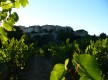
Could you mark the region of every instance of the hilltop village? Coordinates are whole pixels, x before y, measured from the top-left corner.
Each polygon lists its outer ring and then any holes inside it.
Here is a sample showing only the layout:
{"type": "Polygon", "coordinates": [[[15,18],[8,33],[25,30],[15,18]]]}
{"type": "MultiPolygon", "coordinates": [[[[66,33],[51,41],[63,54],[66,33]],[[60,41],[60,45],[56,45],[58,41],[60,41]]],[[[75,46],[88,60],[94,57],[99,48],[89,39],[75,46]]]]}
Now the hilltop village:
{"type": "Polygon", "coordinates": [[[43,35],[50,34],[56,37],[57,33],[62,32],[68,32],[72,33],[77,36],[85,36],[89,35],[88,32],[83,29],[74,31],[72,27],[68,26],[64,26],[63,28],[63,26],[53,25],[44,25],[42,26],[36,25],[27,27],[23,26],[16,26],[18,27],[25,33],[30,33],[32,38],[33,36],[37,35],[41,35],[42,36],[43,35]]]}
{"type": "Polygon", "coordinates": [[[27,34],[28,35],[32,38],[32,41],[37,40],[35,41],[39,41],[37,42],[42,44],[46,43],[53,42],[66,42],[66,39],[69,38],[70,40],[70,42],[74,42],[76,40],[81,40],[86,38],[86,39],[95,41],[99,39],[104,39],[108,36],[104,33],[100,33],[100,35],[98,36],[94,35],[96,34],[92,35],[88,34],[88,31],[84,30],[85,29],[80,29],[75,31],[72,27],[68,26],[51,25],[41,25],[43,26],[37,25],[33,25],[35,26],[24,27],[26,26],[16,26],[14,27],[19,27],[22,31],[22,32],[27,34]]]}

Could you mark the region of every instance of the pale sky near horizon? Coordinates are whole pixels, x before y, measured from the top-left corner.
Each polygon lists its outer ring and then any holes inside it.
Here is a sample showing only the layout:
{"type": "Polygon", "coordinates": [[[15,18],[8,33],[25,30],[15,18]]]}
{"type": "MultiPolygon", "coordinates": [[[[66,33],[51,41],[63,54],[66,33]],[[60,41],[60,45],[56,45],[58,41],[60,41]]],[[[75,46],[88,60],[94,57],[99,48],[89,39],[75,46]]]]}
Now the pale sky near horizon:
{"type": "Polygon", "coordinates": [[[108,0],[29,0],[29,4],[24,8],[21,8],[17,10],[13,10],[16,11],[18,13],[19,17],[20,17],[18,22],[15,24],[18,25],[30,26],[33,25],[45,25],[47,24],[52,25],[69,26],[73,28],[73,30],[85,29],[89,34],[94,35],[92,34],[98,35],[103,32],[107,34],[108,36],[108,0]]]}

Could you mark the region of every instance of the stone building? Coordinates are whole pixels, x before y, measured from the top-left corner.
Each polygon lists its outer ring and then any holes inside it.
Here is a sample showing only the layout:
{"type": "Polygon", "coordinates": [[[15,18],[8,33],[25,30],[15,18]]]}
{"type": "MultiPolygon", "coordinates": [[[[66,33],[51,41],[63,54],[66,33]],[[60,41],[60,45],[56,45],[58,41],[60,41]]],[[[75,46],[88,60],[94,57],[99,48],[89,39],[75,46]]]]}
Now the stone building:
{"type": "Polygon", "coordinates": [[[74,35],[79,36],[87,36],[88,34],[88,32],[82,29],[80,30],[76,30],[74,33],[74,35]]]}

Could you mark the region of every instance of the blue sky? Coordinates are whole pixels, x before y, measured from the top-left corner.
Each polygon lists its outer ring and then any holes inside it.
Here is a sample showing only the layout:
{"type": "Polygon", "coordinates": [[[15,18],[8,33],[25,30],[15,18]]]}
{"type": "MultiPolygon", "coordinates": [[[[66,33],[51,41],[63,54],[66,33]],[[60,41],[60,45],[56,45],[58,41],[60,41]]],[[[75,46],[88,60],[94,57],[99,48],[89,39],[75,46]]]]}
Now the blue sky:
{"type": "Polygon", "coordinates": [[[19,15],[20,19],[19,20],[16,24],[17,25],[22,25],[26,26],[35,25],[43,25],[47,24],[52,25],[71,26],[74,30],[83,29],[87,30],[89,34],[93,35],[94,34],[98,35],[103,32],[107,34],[108,34],[108,0],[29,0],[29,4],[24,8],[21,8],[17,10],[13,10],[16,11],[19,15]]]}

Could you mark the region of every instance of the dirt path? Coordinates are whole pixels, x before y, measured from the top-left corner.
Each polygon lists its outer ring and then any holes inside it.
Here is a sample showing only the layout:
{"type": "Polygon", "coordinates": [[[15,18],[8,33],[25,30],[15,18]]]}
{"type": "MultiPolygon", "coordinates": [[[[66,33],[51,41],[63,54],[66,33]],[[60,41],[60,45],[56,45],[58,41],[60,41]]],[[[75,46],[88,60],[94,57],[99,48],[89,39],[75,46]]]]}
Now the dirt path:
{"type": "Polygon", "coordinates": [[[38,56],[34,56],[28,63],[27,67],[23,73],[22,71],[20,78],[21,76],[21,80],[51,80],[49,79],[50,77],[50,73],[53,67],[50,63],[42,58],[41,58],[38,56]]]}

